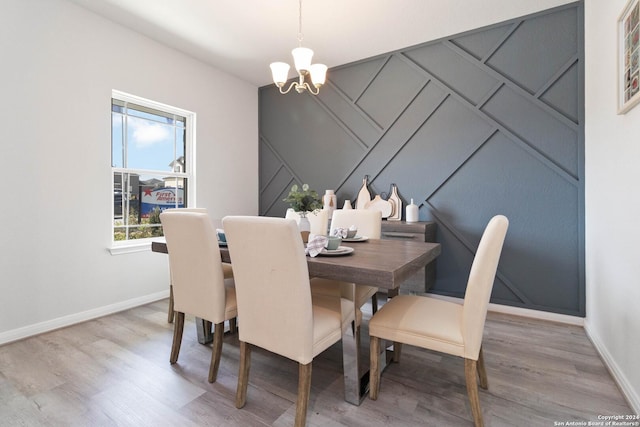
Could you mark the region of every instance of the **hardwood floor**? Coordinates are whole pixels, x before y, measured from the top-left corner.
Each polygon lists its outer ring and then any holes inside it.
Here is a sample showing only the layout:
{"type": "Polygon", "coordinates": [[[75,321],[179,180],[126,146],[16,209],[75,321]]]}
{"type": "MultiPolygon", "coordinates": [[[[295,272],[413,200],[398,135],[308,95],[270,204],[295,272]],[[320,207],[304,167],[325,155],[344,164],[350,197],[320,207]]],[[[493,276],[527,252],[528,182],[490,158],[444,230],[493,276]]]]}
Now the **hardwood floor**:
{"type": "MultiPolygon", "coordinates": [[[[169,364],[173,325],[167,323],[168,299],[0,347],[0,426],[291,426],[294,421],[298,368],[296,363],[258,349],[253,350],[247,404],[243,409],[235,409],[239,348],[237,335],[225,336],[217,383],[207,383],[211,347],[198,344],[193,320],[187,317],[181,353],[177,365],[169,364]]],[[[486,426],[553,426],[556,421],[597,421],[598,415],[632,414],[631,410],[581,328],[505,315],[490,313],[486,324],[483,348],[490,389],[479,393],[486,426]]],[[[383,373],[378,401],[366,398],[359,407],[344,402],[341,366],[341,349],[338,343],[313,361],[312,384],[307,421],[309,426],[463,426],[473,424],[466,394],[463,360],[404,345],[401,363],[391,365],[383,373]]],[[[363,349],[369,343],[365,325],[362,336],[363,349]]]]}

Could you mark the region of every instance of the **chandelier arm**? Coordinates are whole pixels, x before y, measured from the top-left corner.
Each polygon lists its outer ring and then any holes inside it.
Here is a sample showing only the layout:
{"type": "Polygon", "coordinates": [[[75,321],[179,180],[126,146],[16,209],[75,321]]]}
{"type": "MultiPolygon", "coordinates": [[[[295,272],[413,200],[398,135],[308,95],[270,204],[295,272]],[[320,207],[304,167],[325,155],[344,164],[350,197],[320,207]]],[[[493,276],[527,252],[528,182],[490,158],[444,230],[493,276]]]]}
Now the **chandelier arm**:
{"type": "Polygon", "coordinates": [[[311,86],[306,82],[305,81],[304,85],[309,92],[310,93],[315,96],[319,94],[319,87],[316,87],[316,91],[314,92],[311,86]]]}
{"type": "Polygon", "coordinates": [[[285,85],[279,86],[278,85],[279,91],[281,94],[286,94],[291,91],[292,88],[297,85],[297,82],[295,81],[293,81],[286,90],[287,91],[283,91],[282,87],[285,85]]]}

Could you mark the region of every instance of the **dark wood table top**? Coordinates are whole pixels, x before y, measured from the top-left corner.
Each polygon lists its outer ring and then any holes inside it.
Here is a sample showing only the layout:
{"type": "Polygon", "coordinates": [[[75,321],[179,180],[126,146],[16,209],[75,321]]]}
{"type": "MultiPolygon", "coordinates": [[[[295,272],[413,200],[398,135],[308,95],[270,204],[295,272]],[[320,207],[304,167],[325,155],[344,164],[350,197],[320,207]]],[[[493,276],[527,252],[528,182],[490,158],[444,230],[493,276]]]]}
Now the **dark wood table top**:
{"type": "MultiPolygon", "coordinates": [[[[403,282],[440,255],[442,246],[438,243],[391,240],[379,240],[371,239],[365,242],[349,243],[343,242],[343,246],[351,246],[355,250],[348,255],[327,257],[326,256],[308,257],[308,267],[310,276],[357,283],[387,289],[396,289],[403,282]]],[[[161,241],[153,241],[152,252],[168,253],[166,243],[161,241]]],[[[231,258],[228,248],[220,247],[222,262],[231,262],[231,258]]]]}

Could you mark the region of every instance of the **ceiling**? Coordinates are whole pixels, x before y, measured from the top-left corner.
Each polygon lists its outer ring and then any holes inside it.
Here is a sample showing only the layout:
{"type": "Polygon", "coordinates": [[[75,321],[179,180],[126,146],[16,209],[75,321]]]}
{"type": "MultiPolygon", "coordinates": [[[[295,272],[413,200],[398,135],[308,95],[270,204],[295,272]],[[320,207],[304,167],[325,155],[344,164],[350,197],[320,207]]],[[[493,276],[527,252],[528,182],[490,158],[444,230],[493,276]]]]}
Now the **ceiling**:
{"type": "MultiPolygon", "coordinates": [[[[298,24],[298,0],[70,0],[107,18],[257,86],[271,84],[269,64],[275,61],[293,62],[289,51],[297,46],[298,24]]],[[[570,2],[566,0],[304,0],[302,6],[303,45],[315,51],[314,61],[333,67],[524,15],[570,2]]]]}

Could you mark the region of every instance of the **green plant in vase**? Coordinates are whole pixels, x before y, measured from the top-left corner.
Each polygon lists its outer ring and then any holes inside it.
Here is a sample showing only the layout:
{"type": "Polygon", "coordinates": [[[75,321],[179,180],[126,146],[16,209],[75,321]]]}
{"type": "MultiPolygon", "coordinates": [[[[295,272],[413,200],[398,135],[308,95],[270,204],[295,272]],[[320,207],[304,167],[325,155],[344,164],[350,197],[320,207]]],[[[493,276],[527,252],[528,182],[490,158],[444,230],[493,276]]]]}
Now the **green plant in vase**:
{"type": "Polygon", "coordinates": [[[287,202],[292,209],[299,214],[300,218],[298,226],[302,236],[303,242],[307,242],[310,229],[310,223],[307,217],[307,212],[313,212],[322,208],[322,201],[317,192],[310,189],[308,184],[303,184],[301,190],[299,189],[298,185],[294,184],[286,198],[282,200],[287,202]]]}
{"type": "Polygon", "coordinates": [[[316,191],[310,189],[308,184],[303,184],[301,190],[296,183],[294,184],[286,198],[282,200],[287,202],[294,211],[299,212],[304,217],[307,212],[311,212],[322,208],[323,207],[321,199],[316,191]]]}

